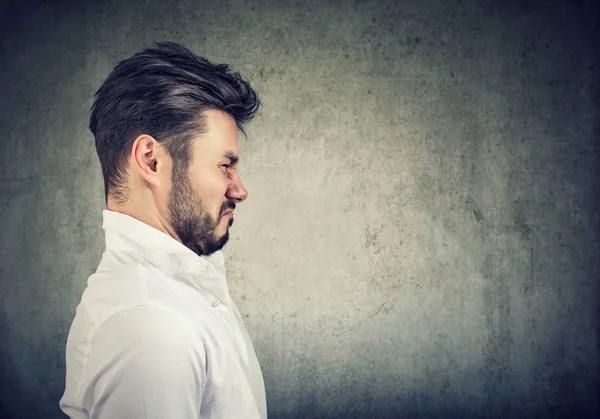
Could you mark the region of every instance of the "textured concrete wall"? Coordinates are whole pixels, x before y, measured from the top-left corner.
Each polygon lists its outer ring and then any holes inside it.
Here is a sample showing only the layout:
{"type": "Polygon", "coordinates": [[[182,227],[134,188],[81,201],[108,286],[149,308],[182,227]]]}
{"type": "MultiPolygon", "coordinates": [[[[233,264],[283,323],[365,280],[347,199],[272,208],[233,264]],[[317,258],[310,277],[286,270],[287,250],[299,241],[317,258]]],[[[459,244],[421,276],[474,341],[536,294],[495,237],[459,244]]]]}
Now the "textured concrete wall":
{"type": "Polygon", "coordinates": [[[105,248],[100,214],[104,206],[101,173],[87,124],[92,95],[116,62],[161,39],[180,42],[215,61],[227,62],[252,80],[265,105],[241,141],[241,173],[250,197],[240,208],[226,249],[230,287],[245,317],[263,367],[270,415],[275,418],[462,417],[591,417],[599,412],[598,307],[600,268],[598,201],[599,19],[593,2],[460,0],[438,1],[212,1],[140,1],[12,2],[1,9],[0,114],[0,212],[1,240],[0,291],[1,418],[57,418],[64,384],[64,350],[68,330],[87,278],[95,269],[105,248]]]}

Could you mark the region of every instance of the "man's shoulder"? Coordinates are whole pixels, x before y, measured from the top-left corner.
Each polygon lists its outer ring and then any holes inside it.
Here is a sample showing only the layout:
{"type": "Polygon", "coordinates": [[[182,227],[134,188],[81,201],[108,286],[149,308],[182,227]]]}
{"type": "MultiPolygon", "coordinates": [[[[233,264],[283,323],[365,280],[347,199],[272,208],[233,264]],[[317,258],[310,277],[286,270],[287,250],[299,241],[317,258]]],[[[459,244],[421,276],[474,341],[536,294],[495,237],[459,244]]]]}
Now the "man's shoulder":
{"type": "Polygon", "coordinates": [[[148,274],[147,270],[140,264],[125,265],[115,266],[108,270],[99,270],[88,277],[86,286],[81,297],[81,301],[77,309],[77,315],[81,311],[89,314],[95,324],[99,324],[108,317],[121,310],[144,303],[144,286],[141,282],[148,274]]]}
{"type": "Polygon", "coordinates": [[[86,286],[83,291],[76,315],[82,317],[88,316],[94,327],[98,327],[109,318],[120,312],[124,312],[140,306],[154,307],[154,310],[162,310],[163,316],[169,311],[177,311],[169,296],[173,284],[177,284],[168,273],[154,268],[142,258],[122,252],[114,253],[112,251],[110,255],[105,254],[97,270],[88,277],[86,286]]]}
{"type": "Polygon", "coordinates": [[[182,343],[196,341],[198,337],[189,321],[185,319],[182,315],[172,308],[154,301],[149,301],[135,304],[120,308],[105,318],[96,326],[97,334],[105,334],[122,342],[129,340],[131,344],[141,341],[148,343],[169,340],[176,337],[182,343]]]}
{"type": "Polygon", "coordinates": [[[93,347],[103,341],[115,339],[125,346],[131,347],[143,341],[156,343],[176,337],[182,344],[203,346],[199,334],[195,332],[193,324],[174,308],[157,301],[149,300],[134,300],[124,301],[120,304],[106,304],[106,307],[102,307],[86,304],[86,300],[82,300],[78,308],[69,333],[67,346],[76,347],[93,347]],[[187,338],[182,340],[182,336],[187,338]]]}

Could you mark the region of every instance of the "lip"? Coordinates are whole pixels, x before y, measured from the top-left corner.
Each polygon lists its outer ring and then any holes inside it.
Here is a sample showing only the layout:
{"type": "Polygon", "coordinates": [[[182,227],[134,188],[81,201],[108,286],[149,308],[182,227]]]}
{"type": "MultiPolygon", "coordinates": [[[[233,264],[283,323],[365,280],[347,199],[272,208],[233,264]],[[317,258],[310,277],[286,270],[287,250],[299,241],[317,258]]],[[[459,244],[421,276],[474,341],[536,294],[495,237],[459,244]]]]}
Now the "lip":
{"type": "Polygon", "coordinates": [[[224,217],[225,216],[231,216],[233,215],[233,211],[228,211],[224,212],[222,216],[224,217]]]}

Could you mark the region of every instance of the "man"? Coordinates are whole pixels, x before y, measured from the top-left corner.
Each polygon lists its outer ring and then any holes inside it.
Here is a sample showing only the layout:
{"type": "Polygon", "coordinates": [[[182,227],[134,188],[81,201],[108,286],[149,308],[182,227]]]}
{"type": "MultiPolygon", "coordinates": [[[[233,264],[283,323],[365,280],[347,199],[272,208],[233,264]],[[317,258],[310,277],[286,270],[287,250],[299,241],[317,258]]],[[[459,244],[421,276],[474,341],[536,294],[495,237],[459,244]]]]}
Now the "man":
{"type": "Polygon", "coordinates": [[[124,419],[135,418],[267,418],[263,378],[255,353],[237,308],[230,297],[226,281],[224,259],[220,249],[227,243],[234,209],[249,196],[236,172],[239,160],[238,133],[253,116],[260,104],[257,94],[239,74],[230,72],[227,64],[215,65],[175,43],[159,43],[156,48],[147,49],[119,63],[96,93],[90,123],[104,178],[107,209],[103,210],[106,249],[96,272],[90,276],[68,336],[66,352],[66,389],[59,403],[61,410],[72,418],[124,419]]]}

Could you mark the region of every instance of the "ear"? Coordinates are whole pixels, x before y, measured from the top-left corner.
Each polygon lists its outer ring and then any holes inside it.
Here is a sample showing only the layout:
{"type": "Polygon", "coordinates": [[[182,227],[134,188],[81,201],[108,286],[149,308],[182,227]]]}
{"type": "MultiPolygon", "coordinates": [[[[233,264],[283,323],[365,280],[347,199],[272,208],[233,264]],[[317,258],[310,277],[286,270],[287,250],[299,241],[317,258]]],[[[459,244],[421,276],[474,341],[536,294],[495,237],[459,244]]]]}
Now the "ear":
{"type": "Polygon", "coordinates": [[[160,188],[164,182],[163,177],[166,167],[166,159],[165,150],[158,141],[150,135],[142,134],[136,138],[132,147],[132,153],[130,161],[133,166],[131,169],[151,185],[160,188]]]}

